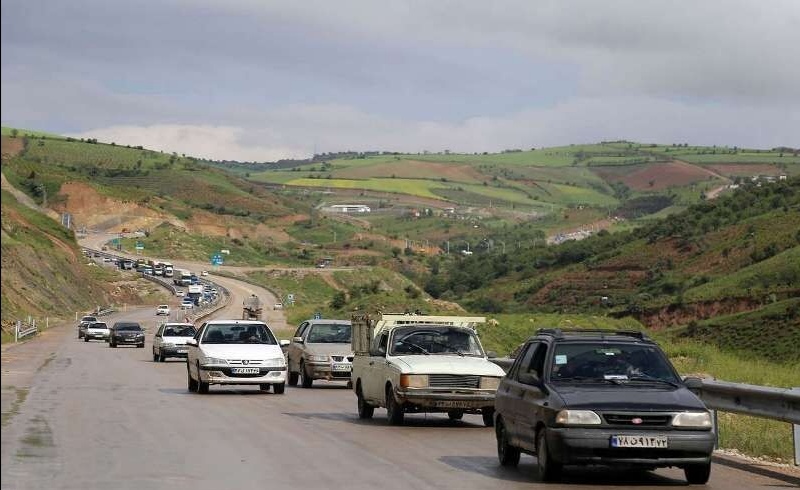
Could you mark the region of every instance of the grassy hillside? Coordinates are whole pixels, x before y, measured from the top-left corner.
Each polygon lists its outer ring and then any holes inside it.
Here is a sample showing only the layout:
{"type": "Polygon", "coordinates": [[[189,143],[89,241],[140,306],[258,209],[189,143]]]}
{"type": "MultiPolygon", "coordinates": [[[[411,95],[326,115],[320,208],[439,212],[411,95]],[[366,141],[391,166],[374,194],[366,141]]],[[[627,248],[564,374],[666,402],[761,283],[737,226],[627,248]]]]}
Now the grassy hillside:
{"type": "Polygon", "coordinates": [[[86,266],[72,234],[51,219],[18,203],[13,195],[3,190],[2,195],[2,295],[2,320],[9,321],[25,318],[29,315],[37,317],[47,316],[64,319],[71,319],[74,313],[110,303],[110,297],[107,293],[107,280],[115,278],[102,268],[86,266]]]}

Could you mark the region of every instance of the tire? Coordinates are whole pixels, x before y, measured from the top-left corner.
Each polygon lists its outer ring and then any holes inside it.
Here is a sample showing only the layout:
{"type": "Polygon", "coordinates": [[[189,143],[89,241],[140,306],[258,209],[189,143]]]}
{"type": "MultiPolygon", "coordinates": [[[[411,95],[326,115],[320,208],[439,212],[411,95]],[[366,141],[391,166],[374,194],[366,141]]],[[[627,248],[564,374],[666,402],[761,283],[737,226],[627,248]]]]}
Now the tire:
{"type": "Polygon", "coordinates": [[[711,463],[688,466],[684,468],[685,478],[689,484],[693,484],[702,485],[707,483],[710,477],[711,463]]]}
{"type": "Polygon", "coordinates": [[[520,460],[521,453],[520,449],[511,445],[508,440],[508,436],[506,430],[502,421],[498,421],[495,432],[496,434],[498,460],[502,466],[511,467],[516,467],[520,460]]]}
{"type": "Polygon", "coordinates": [[[536,448],[538,476],[541,481],[552,481],[560,475],[562,467],[560,463],[555,462],[552,458],[547,444],[546,433],[546,429],[542,427],[537,436],[536,448]]]}
{"type": "Polygon", "coordinates": [[[394,396],[391,386],[386,387],[386,401],[387,417],[391,425],[399,426],[404,424],[404,412],[402,406],[400,406],[394,396]]]}
{"type": "Polygon", "coordinates": [[[138,343],[137,348],[144,348],[145,344],[144,346],[144,343],[140,343],[142,344],[139,344],[138,343]]]}
{"type": "Polygon", "coordinates": [[[487,408],[482,410],[481,415],[482,413],[483,422],[486,427],[494,427],[494,408],[487,408]]]}
{"type": "Polygon", "coordinates": [[[273,390],[275,394],[284,394],[285,390],[285,383],[276,383],[278,384],[273,384],[273,390]]]}
{"type": "Polygon", "coordinates": [[[83,339],[84,337],[84,342],[88,342],[89,341],[88,337],[84,336],[83,339]]]}
{"type": "Polygon", "coordinates": [[[209,383],[205,382],[203,382],[200,376],[200,368],[199,363],[198,361],[197,366],[198,377],[197,384],[198,385],[197,392],[200,394],[207,394],[209,391],[209,383]]]}
{"type": "Polygon", "coordinates": [[[112,348],[116,348],[117,346],[117,344],[113,342],[109,342],[109,346],[112,348]]]}
{"type": "Polygon", "coordinates": [[[298,382],[299,374],[295,372],[289,372],[288,381],[289,386],[297,386],[298,382]]]}
{"type": "Polygon", "coordinates": [[[153,351],[153,362],[159,362],[159,357],[156,353],[154,349],[153,351]]]}
{"type": "Polygon", "coordinates": [[[159,354],[158,358],[159,362],[165,362],[166,358],[166,356],[161,352],[159,352],[159,354]]]}
{"type": "Polygon", "coordinates": [[[357,389],[357,400],[358,414],[360,419],[372,419],[374,412],[374,407],[367,402],[363,396],[360,384],[357,389]]]}
{"type": "Polygon", "coordinates": [[[459,410],[452,410],[448,412],[448,416],[451,421],[455,421],[462,420],[464,414],[463,411],[459,410]]]}
{"type": "Polygon", "coordinates": [[[313,384],[313,379],[309,376],[305,367],[305,364],[301,362],[300,367],[300,376],[301,384],[303,388],[311,388],[313,384]]]}
{"type": "Polygon", "coordinates": [[[188,390],[191,392],[196,392],[198,387],[198,385],[196,381],[191,377],[190,370],[188,364],[187,365],[188,390]]]}

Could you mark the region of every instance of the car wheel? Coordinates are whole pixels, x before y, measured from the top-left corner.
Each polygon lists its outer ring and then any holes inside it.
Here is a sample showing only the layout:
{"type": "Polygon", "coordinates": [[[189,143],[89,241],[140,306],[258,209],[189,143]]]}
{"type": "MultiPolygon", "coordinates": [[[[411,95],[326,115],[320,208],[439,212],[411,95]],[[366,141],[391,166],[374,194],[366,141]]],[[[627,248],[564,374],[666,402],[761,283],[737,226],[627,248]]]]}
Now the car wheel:
{"type": "Polygon", "coordinates": [[[460,420],[462,419],[464,414],[463,411],[459,410],[452,410],[448,412],[448,416],[450,420],[455,421],[460,420]]]}
{"type": "Polygon", "coordinates": [[[482,410],[482,414],[483,422],[486,427],[494,427],[494,408],[486,408],[482,410]]]}
{"type": "Polygon", "coordinates": [[[200,373],[200,366],[198,361],[197,366],[197,372],[198,376],[197,383],[198,389],[197,387],[197,392],[201,394],[207,394],[209,391],[209,383],[205,382],[202,381],[200,373]]]}
{"type": "Polygon", "coordinates": [[[374,407],[367,402],[364,398],[360,384],[357,389],[357,398],[358,414],[360,419],[369,419],[373,417],[374,411],[374,407]]]}
{"type": "Polygon", "coordinates": [[[159,362],[165,362],[166,358],[166,356],[162,353],[164,352],[160,352],[158,358],[159,362]]]}
{"type": "Polygon", "coordinates": [[[498,421],[496,428],[497,452],[499,461],[502,466],[507,466],[514,467],[518,465],[521,453],[520,449],[510,445],[508,440],[508,436],[506,430],[502,421],[498,421]]]}
{"type": "Polygon", "coordinates": [[[84,341],[87,342],[89,341],[88,337],[84,336],[84,341]]]}
{"type": "Polygon", "coordinates": [[[397,401],[393,393],[391,386],[387,386],[386,391],[386,401],[387,417],[391,425],[402,425],[404,420],[404,413],[403,409],[397,401]]]}
{"type": "Polygon", "coordinates": [[[153,362],[157,362],[159,361],[159,357],[156,353],[154,348],[153,351],[153,362]]]}
{"type": "Polygon", "coordinates": [[[285,383],[278,383],[273,385],[273,390],[275,394],[283,394],[285,390],[285,383]]]}
{"type": "Polygon", "coordinates": [[[197,381],[193,379],[190,373],[190,370],[187,363],[188,390],[191,392],[196,392],[198,388],[198,386],[197,381]]]}
{"type": "Polygon", "coordinates": [[[143,343],[139,344],[138,343],[137,348],[144,348],[145,344],[143,343]]]}
{"type": "Polygon", "coordinates": [[[299,377],[298,373],[294,372],[289,372],[288,378],[288,382],[289,386],[297,386],[299,377]]]}
{"type": "Polygon", "coordinates": [[[536,450],[538,475],[541,481],[551,481],[557,478],[561,471],[561,465],[552,459],[547,443],[546,433],[546,429],[542,428],[539,432],[537,438],[536,450]]]}
{"type": "Polygon", "coordinates": [[[109,346],[112,348],[116,348],[117,346],[117,344],[113,342],[109,342],[109,346]]]}
{"type": "Polygon", "coordinates": [[[313,379],[309,376],[305,367],[305,364],[301,362],[300,367],[300,372],[301,384],[303,388],[311,388],[313,383],[313,379]]]}
{"type": "Polygon", "coordinates": [[[710,478],[711,462],[706,464],[692,465],[684,468],[685,478],[689,484],[706,484],[710,478]]]}

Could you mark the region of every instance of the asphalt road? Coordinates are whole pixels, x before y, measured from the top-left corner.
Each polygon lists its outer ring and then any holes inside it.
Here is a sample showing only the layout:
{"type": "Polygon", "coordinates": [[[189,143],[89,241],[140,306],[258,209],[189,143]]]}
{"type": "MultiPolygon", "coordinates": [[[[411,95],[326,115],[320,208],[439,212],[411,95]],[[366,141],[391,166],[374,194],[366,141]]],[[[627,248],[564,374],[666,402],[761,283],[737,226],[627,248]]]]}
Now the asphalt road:
{"type": "MultiPolygon", "coordinates": [[[[32,341],[3,351],[2,489],[16,489],[298,489],[524,489],[544,487],[534,476],[534,458],[524,455],[519,469],[503,469],[497,463],[492,429],[483,427],[479,416],[466,415],[462,422],[451,423],[444,415],[409,415],[405,427],[388,426],[384,410],[377,410],[373,421],[358,420],[354,395],[341,384],[317,382],[313,389],[289,388],[283,396],[246,389],[212,387],[208,396],[187,392],[185,362],[152,363],[150,341],[157,321],[152,308],[141,308],[114,315],[107,320],[136,319],[149,328],[147,347],[108,348],[106,342],[79,342],[73,327],[57,328],[32,341]],[[28,393],[23,402],[14,403],[19,392],[28,393]]],[[[606,469],[568,469],[564,482],[546,488],[649,488],[685,485],[682,471],[672,470],[630,474],[606,469]]],[[[716,464],[708,488],[717,489],[794,487],[796,483],[716,464]]]]}

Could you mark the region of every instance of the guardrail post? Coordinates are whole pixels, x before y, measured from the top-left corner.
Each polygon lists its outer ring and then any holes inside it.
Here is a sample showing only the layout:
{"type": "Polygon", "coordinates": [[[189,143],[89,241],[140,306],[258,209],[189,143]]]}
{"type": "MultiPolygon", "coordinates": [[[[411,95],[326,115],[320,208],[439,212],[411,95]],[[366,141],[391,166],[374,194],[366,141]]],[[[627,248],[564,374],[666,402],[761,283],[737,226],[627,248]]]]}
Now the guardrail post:
{"type": "Polygon", "coordinates": [[[719,449],[719,441],[720,437],[719,434],[719,430],[718,411],[714,409],[710,410],[711,414],[712,422],[712,430],[714,434],[714,450],[719,449]]]}
{"type": "Polygon", "coordinates": [[[18,341],[19,334],[21,323],[22,322],[18,320],[15,325],[15,343],[19,342],[18,341]]]}

